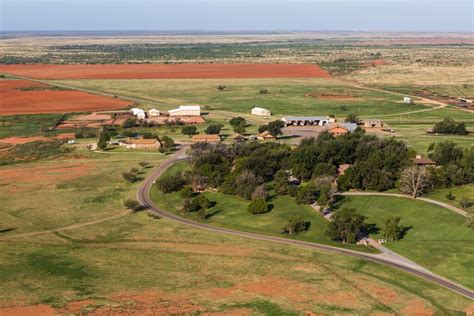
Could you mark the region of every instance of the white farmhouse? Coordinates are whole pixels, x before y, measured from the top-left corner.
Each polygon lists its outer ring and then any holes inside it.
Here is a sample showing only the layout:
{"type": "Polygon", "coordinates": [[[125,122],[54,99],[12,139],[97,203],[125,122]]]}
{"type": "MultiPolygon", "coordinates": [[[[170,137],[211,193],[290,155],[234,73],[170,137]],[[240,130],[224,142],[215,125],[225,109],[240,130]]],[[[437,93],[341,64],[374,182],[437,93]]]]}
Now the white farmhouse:
{"type": "Polygon", "coordinates": [[[260,107],[255,107],[251,110],[251,114],[253,115],[262,116],[270,116],[271,114],[272,113],[268,110],[260,107]]]}
{"type": "Polygon", "coordinates": [[[168,111],[170,116],[200,116],[201,114],[201,109],[199,105],[183,105],[176,108],[178,109],[173,109],[168,111]]]}
{"type": "Polygon", "coordinates": [[[158,109],[152,108],[154,109],[150,109],[148,112],[148,116],[151,117],[156,117],[160,116],[160,111],[158,109]]]}

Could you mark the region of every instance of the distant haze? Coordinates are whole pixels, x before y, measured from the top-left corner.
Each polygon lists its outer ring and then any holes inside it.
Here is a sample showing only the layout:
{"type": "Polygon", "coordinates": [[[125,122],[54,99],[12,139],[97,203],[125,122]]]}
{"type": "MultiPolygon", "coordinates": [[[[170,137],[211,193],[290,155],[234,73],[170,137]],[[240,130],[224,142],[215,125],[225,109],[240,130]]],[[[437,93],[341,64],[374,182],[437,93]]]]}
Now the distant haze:
{"type": "Polygon", "coordinates": [[[240,0],[59,0],[0,0],[0,31],[6,31],[117,30],[205,30],[209,31],[276,30],[380,31],[473,32],[473,0],[373,0],[369,1],[345,0],[240,0]]]}

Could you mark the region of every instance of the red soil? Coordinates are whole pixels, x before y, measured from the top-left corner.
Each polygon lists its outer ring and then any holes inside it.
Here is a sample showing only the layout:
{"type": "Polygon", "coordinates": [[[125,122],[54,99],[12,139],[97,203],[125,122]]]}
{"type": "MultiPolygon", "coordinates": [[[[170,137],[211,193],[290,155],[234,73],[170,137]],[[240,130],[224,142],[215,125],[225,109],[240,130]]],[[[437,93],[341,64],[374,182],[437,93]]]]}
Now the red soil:
{"type": "Polygon", "coordinates": [[[0,65],[0,72],[27,77],[42,79],[200,79],[223,78],[326,78],[330,77],[328,73],[316,65],[302,64],[148,64],[94,65],[40,65],[0,65]]]}
{"type": "Polygon", "coordinates": [[[0,94],[1,92],[12,91],[17,91],[17,89],[24,88],[44,88],[48,87],[48,85],[41,83],[25,80],[0,80],[0,94]]]}
{"type": "Polygon", "coordinates": [[[18,184],[35,183],[39,182],[44,183],[57,183],[61,181],[66,181],[73,180],[91,173],[95,166],[94,164],[59,164],[46,164],[38,166],[29,166],[25,167],[23,166],[18,167],[16,166],[9,168],[4,168],[0,169],[0,183],[14,183],[18,184]]]}
{"type": "Polygon", "coordinates": [[[0,139],[0,143],[4,143],[14,145],[23,144],[38,141],[48,141],[52,139],[46,137],[40,136],[36,136],[34,137],[11,137],[0,139]]]}
{"type": "Polygon", "coordinates": [[[0,316],[19,316],[17,315],[26,316],[44,316],[55,315],[55,309],[52,307],[48,305],[35,305],[33,306],[18,307],[4,308],[0,309],[0,316]]]}
{"type": "MultiPolygon", "coordinates": [[[[22,91],[14,89],[20,87],[32,87],[38,83],[21,80],[0,80],[0,115],[30,114],[45,113],[59,113],[119,109],[128,106],[130,102],[107,97],[94,95],[78,91],[69,90],[67,91],[42,90],[22,91]]],[[[48,86],[44,85],[45,89],[48,86]]]]}

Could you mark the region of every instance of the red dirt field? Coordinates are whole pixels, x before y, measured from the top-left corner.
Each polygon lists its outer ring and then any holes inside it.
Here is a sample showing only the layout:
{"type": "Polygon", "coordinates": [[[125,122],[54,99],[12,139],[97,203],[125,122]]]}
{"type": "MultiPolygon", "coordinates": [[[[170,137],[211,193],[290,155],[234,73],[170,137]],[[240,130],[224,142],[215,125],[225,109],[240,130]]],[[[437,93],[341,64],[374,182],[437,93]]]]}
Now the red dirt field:
{"type": "Polygon", "coordinates": [[[94,95],[83,92],[71,90],[62,91],[52,90],[47,90],[48,86],[43,84],[24,80],[0,80],[0,116],[5,115],[28,114],[51,113],[79,112],[86,111],[107,110],[120,109],[128,106],[130,102],[103,96],[94,95]],[[20,91],[15,89],[22,88],[27,88],[29,87],[44,87],[45,90],[20,91]]]}
{"type": "Polygon", "coordinates": [[[301,64],[158,64],[84,65],[47,65],[43,64],[31,65],[24,65],[14,64],[12,65],[0,65],[0,72],[15,75],[40,79],[195,79],[240,78],[330,78],[329,74],[317,65],[301,64]]]}

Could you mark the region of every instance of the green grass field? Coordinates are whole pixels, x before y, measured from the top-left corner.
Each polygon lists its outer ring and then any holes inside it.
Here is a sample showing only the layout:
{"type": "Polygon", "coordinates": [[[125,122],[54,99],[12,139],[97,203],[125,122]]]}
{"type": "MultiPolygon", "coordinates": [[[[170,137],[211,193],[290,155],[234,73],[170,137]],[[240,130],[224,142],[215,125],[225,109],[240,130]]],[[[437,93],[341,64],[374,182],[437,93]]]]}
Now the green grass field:
{"type": "MultiPolygon", "coordinates": [[[[461,208],[459,201],[463,198],[474,201],[474,184],[470,184],[456,187],[440,189],[430,192],[426,196],[426,197],[441,201],[452,205],[461,208]],[[455,198],[454,200],[449,200],[446,196],[450,191],[455,198]]],[[[474,205],[465,210],[474,214],[474,205]]]]}
{"type": "MultiPolygon", "coordinates": [[[[410,228],[402,240],[386,244],[387,247],[436,273],[457,281],[471,288],[474,288],[474,274],[472,273],[474,265],[474,231],[466,226],[466,221],[464,217],[446,209],[420,201],[413,201],[401,198],[385,197],[358,197],[352,196],[346,197],[340,207],[354,208],[367,217],[367,222],[376,224],[378,228],[383,229],[385,220],[390,216],[401,216],[401,225],[410,228]]],[[[377,238],[382,236],[382,231],[373,236],[377,238]]]]}
{"type": "Polygon", "coordinates": [[[287,115],[313,115],[318,116],[335,115],[341,118],[352,112],[367,117],[399,113],[427,108],[422,105],[407,105],[400,102],[402,96],[355,88],[335,80],[325,79],[221,79],[217,80],[78,80],[52,81],[75,87],[83,88],[120,95],[140,98],[153,102],[158,102],[165,111],[181,104],[192,103],[202,104],[216,110],[222,110],[248,114],[255,105],[270,109],[276,117],[287,115]],[[324,94],[354,97],[333,100],[317,97],[324,94]],[[225,85],[226,89],[222,92],[216,88],[220,85],[225,85]],[[260,89],[267,89],[269,94],[259,94],[260,89]]]}
{"type": "Polygon", "coordinates": [[[150,304],[164,312],[182,310],[186,313],[244,310],[250,313],[275,314],[300,314],[307,310],[325,314],[338,313],[366,314],[385,312],[408,312],[421,308],[442,314],[450,314],[468,308],[470,301],[415,277],[372,263],[341,256],[212,233],[182,226],[164,219],[152,219],[146,212],[125,214],[122,204],[124,199],[133,197],[138,186],[125,183],[120,174],[142,161],[159,164],[163,156],[130,151],[104,154],[82,152],[84,158],[36,162],[0,168],[2,174],[0,196],[2,208],[0,217],[0,307],[46,304],[55,306],[63,314],[73,313],[68,303],[88,299],[80,311],[88,312],[107,307],[109,312],[123,313],[135,310],[139,313],[146,313],[141,304],[150,304]]]}

